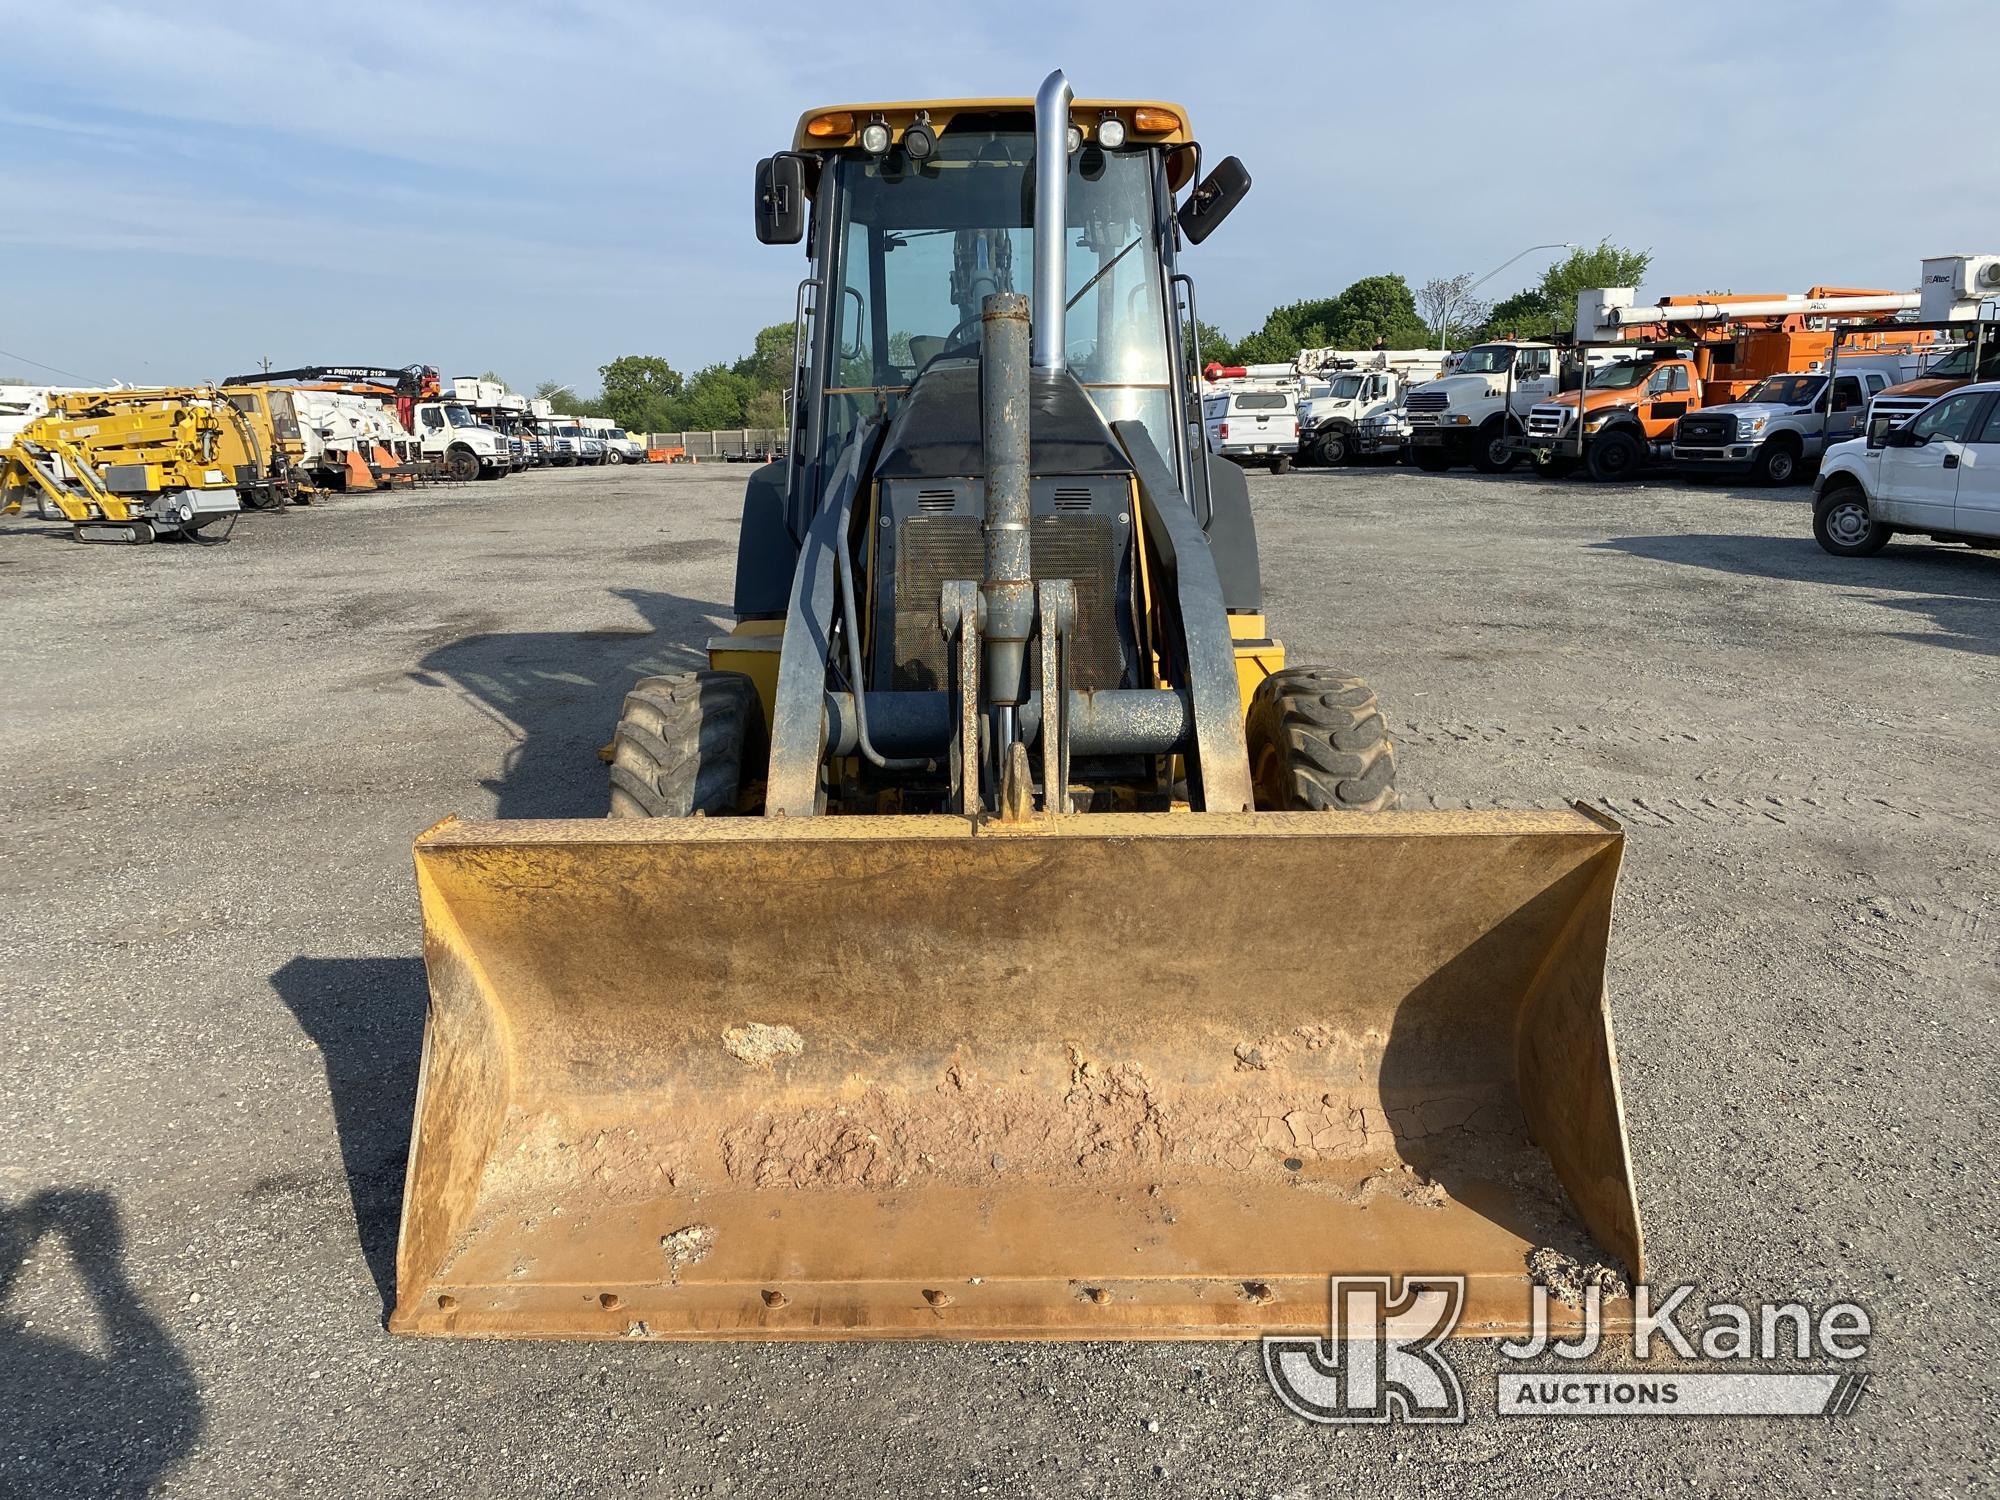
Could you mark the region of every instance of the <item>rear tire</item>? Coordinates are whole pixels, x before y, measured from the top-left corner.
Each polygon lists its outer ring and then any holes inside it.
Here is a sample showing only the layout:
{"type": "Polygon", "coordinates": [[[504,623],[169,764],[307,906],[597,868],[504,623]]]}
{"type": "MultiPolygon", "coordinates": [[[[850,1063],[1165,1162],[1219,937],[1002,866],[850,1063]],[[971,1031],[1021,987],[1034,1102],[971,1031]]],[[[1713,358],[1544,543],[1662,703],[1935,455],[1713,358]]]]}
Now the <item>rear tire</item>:
{"type": "Polygon", "coordinates": [[[1255,691],[1245,723],[1258,810],[1376,812],[1397,807],[1393,748],[1374,693],[1364,680],[1326,668],[1304,667],[1285,669],[1266,678],[1255,691]]]}
{"type": "Polygon", "coordinates": [[[762,799],[765,728],[757,693],[749,677],[739,673],[704,670],[641,680],[626,697],[612,746],[609,817],[727,816],[755,812],[762,799]]]}

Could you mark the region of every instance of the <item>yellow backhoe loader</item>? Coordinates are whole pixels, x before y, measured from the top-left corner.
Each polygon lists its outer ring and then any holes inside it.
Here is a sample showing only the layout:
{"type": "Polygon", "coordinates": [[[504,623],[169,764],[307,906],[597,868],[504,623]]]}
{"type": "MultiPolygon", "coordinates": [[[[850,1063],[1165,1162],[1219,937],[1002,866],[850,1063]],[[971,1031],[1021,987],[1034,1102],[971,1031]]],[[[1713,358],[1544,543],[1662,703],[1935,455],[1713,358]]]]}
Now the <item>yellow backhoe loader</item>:
{"type": "Polygon", "coordinates": [[[1463,1331],[1523,1328],[1540,1250],[1641,1270],[1641,1246],[1603,977],[1621,832],[1595,813],[1395,811],[1394,754],[1370,688],[1336,669],[1291,665],[1267,631],[1246,481],[1200,449],[1181,242],[1202,241],[1250,186],[1234,157],[1201,180],[1185,113],[1168,103],[1075,100],[1059,72],[1037,96],[818,109],[757,173],[756,226],[764,243],[811,242],[799,313],[789,456],[750,479],[740,534],[732,631],[710,643],[709,669],[635,684],[612,742],[607,820],[439,823],[416,843],[431,1002],[401,1233],[394,1331],[462,1337],[831,1338],[1226,1338],[1325,1331],[1329,1274],[1465,1275],[1463,1331]]]}
{"type": "Polygon", "coordinates": [[[78,541],[145,543],[161,537],[194,537],[221,523],[225,537],[245,502],[265,507],[273,490],[268,447],[251,418],[211,388],[128,388],[120,390],[61,393],[51,398],[49,410],[18,434],[0,469],[0,514],[32,510],[46,518],[68,520],[78,541]]]}

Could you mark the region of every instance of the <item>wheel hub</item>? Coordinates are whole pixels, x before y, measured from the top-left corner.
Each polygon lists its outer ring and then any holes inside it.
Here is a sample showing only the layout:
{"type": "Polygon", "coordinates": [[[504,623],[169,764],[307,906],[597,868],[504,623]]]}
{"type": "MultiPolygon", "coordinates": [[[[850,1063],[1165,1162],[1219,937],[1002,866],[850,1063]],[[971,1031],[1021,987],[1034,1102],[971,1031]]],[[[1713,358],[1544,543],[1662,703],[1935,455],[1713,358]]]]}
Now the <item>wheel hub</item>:
{"type": "Polygon", "coordinates": [[[1864,540],[1868,527],[1868,518],[1864,507],[1858,502],[1850,500],[1839,503],[1830,509],[1827,519],[1828,532],[1842,544],[1857,544],[1864,540]]]}

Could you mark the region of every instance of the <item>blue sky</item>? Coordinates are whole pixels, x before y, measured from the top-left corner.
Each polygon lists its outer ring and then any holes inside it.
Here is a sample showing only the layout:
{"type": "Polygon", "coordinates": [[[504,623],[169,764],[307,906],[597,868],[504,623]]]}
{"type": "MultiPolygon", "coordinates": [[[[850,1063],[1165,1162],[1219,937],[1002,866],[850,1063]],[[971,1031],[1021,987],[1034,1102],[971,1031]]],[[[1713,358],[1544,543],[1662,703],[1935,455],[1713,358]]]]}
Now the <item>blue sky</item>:
{"type": "MultiPolygon", "coordinates": [[[[0,350],[0,373],[38,374],[29,359],[95,380],[180,381],[233,375],[257,362],[428,361],[450,374],[493,368],[520,387],[551,377],[593,391],[597,367],[620,353],[659,353],[684,370],[742,354],[759,325],[788,319],[801,257],[754,243],[749,212],[753,160],[785,143],[801,109],[854,99],[1030,92],[1051,66],[1065,66],[1082,96],[1162,96],[1186,103],[1210,156],[1242,155],[1257,186],[1226,227],[1188,257],[1206,319],[1240,335],[1274,303],[1333,293],[1360,275],[1483,273],[1534,242],[1611,240],[1654,251],[1647,295],[1714,290],[1800,291],[1814,283],[1912,288],[1924,255],[2000,250],[2000,160],[1981,106],[2000,40],[1986,4],[1684,3],[1670,11],[1608,4],[1116,5],[687,7],[621,1],[209,0],[197,7],[106,0],[0,0],[0,350]],[[879,18],[844,38],[827,31],[836,16],[879,18]]],[[[1502,296],[1535,278],[1542,260],[1531,256],[1482,289],[1502,296]]]]}

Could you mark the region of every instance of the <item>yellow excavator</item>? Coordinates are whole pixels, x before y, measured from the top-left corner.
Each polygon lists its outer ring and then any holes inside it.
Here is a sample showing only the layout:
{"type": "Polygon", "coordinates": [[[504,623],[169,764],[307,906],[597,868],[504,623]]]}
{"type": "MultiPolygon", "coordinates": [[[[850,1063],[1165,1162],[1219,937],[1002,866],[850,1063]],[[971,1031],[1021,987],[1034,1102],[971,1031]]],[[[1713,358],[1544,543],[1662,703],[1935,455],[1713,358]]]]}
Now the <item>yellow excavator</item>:
{"type": "Polygon", "coordinates": [[[1641,1275],[1641,1240],[1603,978],[1621,831],[1593,811],[1396,811],[1393,750],[1371,689],[1338,669],[1290,664],[1267,630],[1246,481],[1199,446],[1192,285],[1177,267],[1250,187],[1234,157],[1203,176],[1185,111],[1162,102],[1076,100],[1060,72],[1036,96],[815,109],[755,176],[758,238],[810,249],[799,301],[788,456],[750,478],[741,522],[732,630],[710,642],[708,669],[634,684],[611,745],[608,819],[439,823],[415,845],[431,1000],[401,1231],[394,1331],[458,1337],[746,1338],[1175,1338],[1325,1332],[1329,1275],[1465,1276],[1461,1332],[1510,1333],[1528,1323],[1536,1264],[1596,1261],[1641,1275]]]}

